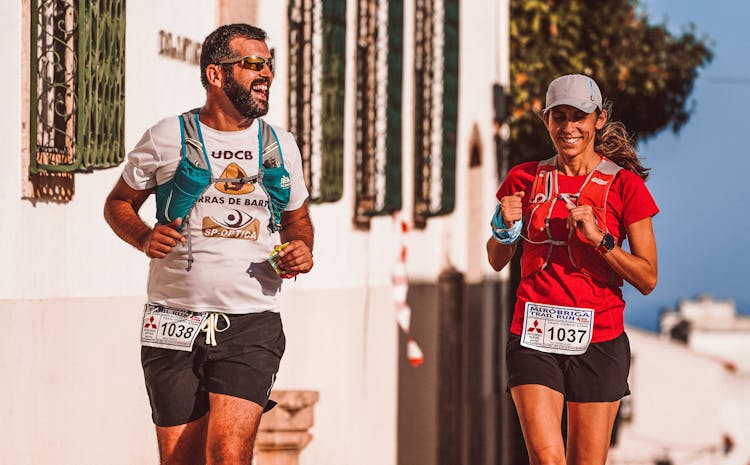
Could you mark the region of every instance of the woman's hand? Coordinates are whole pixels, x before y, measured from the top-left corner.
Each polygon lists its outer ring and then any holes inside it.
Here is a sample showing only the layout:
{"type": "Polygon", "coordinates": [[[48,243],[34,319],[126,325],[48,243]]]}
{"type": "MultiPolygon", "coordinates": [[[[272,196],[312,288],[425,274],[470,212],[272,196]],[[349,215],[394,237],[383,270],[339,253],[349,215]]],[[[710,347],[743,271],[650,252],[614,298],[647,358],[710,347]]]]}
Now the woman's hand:
{"type": "Polygon", "coordinates": [[[500,199],[500,203],[503,222],[506,228],[511,228],[515,222],[522,219],[522,199],[525,195],[524,191],[519,191],[510,196],[505,196],[500,199]]]}
{"type": "Polygon", "coordinates": [[[594,247],[598,247],[602,240],[604,233],[598,226],[593,209],[590,205],[574,205],[570,203],[566,203],[569,213],[567,227],[570,229],[576,228],[587,241],[594,247]]]}
{"type": "MultiPolygon", "coordinates": [[[[655,288],[658,274],[656,245],[653,230],[651,218],[649,217],[628,225],[626,229],[630,247],[630,253],[617,246],[603,256],[614,272],[632,285],[644,295],[648,294],[655,288]]],[[[597,225],[592,207],[588,205],[573,206],[568,205],[569,212],[568,223],[569,228],[577,228],[585,238],[594,247],[598,247],[604,235],[597,225]]]]}

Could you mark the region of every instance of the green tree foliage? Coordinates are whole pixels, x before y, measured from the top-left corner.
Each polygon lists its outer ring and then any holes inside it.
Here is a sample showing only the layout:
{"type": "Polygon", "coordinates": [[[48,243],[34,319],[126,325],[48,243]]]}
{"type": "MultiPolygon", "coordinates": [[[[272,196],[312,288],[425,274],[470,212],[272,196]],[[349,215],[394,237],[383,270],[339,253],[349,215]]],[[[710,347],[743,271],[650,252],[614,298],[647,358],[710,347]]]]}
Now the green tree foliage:
{"type": "Polygon", "coordinates": [[[672,35],[664,24],[650,24],[645,14],[640,12],[638,0],[511,0],[511,128],[510,151],[515,162],[547,158],[554,150],[539,115],[543,106],[546,87],[552,79],[563,74],[578,73],[590,75],[598,82],[605,99],[613,103],[613,118],[623,122],[636,140],[647,138],[669,126],[676,134],[689,118],[693,104],[689,99],[699,69],[711,61],[713,54],[707,39],[698,37],[692,24],[678,36],[672,35]]]}

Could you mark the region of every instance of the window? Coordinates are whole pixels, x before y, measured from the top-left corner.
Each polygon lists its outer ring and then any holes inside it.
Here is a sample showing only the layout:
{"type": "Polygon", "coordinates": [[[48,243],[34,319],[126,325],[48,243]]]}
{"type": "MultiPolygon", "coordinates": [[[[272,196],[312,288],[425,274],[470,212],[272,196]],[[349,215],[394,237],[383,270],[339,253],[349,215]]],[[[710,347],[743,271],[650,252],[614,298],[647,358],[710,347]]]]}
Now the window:
{"type": "Polygon", "coordinates": [[[390,213],[401,208],[401,109],[403,0],[358,0],[356,110],[356,184],[355,225],[368,228],[370,216],[390,213]]]}
{"type": "Polygon", "coordinates": [[[459,38],[458,33],[458,0],[416,0],[415,29],[415,196],[414,214],[416,226],[424,226],[428,217],[447,214],[453,211],[455,204],[455,180],[457,131],[459,38]]]}
{"type": "Polygon", "coordinates": [[[343,193],[345,68],[346,12],[346,0],[291,0],[289,7],[290,30],[289,35],[289,125],[297,140],[302,157],[305,180],[309,188],[311,200],[315,202],[332,202],[340,199],[343,193]]]}
{"type": "MultiPolygon", "coordinates": [[[[97,0],[87,1],[61,0],[31,0],[30,55],[31,74],[30,97],[30,171],[32,175],[55,173],[69,173],[116,166],[124,159],[124,75],[125,9],[124,0],[97,0]]],[[[36,180],[51,179],[55,176],[40,176],[36,180]]],[[[45,193],[35,188],[35,195],[45,193]]]]}

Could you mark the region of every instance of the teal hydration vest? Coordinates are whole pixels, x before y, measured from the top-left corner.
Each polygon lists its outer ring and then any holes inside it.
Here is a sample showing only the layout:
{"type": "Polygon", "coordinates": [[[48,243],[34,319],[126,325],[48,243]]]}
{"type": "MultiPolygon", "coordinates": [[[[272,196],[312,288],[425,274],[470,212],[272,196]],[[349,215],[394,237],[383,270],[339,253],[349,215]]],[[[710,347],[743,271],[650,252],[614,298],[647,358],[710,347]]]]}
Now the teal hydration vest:
{"type": "Polygon", "coordinates": [[[257,183],[267,195],[270,215],[268,229],[272,233],[282,229],[281,214],[289,203],[291,182],[289,173],[284,166],[282,153],[278,138],[274,128],[258,117],[258,138],[260,153],[258,158],[259,168],[257,175],[237,178],[213,178],[211,169],[200,128],[199,109],[193,109],[179,116],[182,145],[181,157],[173,177],[163,184],[156,186],[156,216],[159,224],[168,224],[179,218],[183,219],[179,229],[188,224],[187,242],[188,250],[188,261],[187,270],[190,271],[193,260],[189,228],[189,215],[197,201],[211,184],[218,182],[239,183],[257,183]]]}

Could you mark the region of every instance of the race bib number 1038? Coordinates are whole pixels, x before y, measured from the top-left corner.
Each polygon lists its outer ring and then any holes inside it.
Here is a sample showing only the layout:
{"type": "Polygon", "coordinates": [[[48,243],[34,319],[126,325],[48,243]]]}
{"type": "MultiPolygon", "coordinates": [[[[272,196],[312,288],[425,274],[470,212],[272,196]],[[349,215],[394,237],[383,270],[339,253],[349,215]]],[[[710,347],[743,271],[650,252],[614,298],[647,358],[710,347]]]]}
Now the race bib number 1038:
{"type": "Polygon", "coordinates": [[[202,324],[208,313],[200,313],[154,304],[146,304],[144,314],[141,332],[141,342],[143,346],[185,351],[191,351],[202,324]]]}

